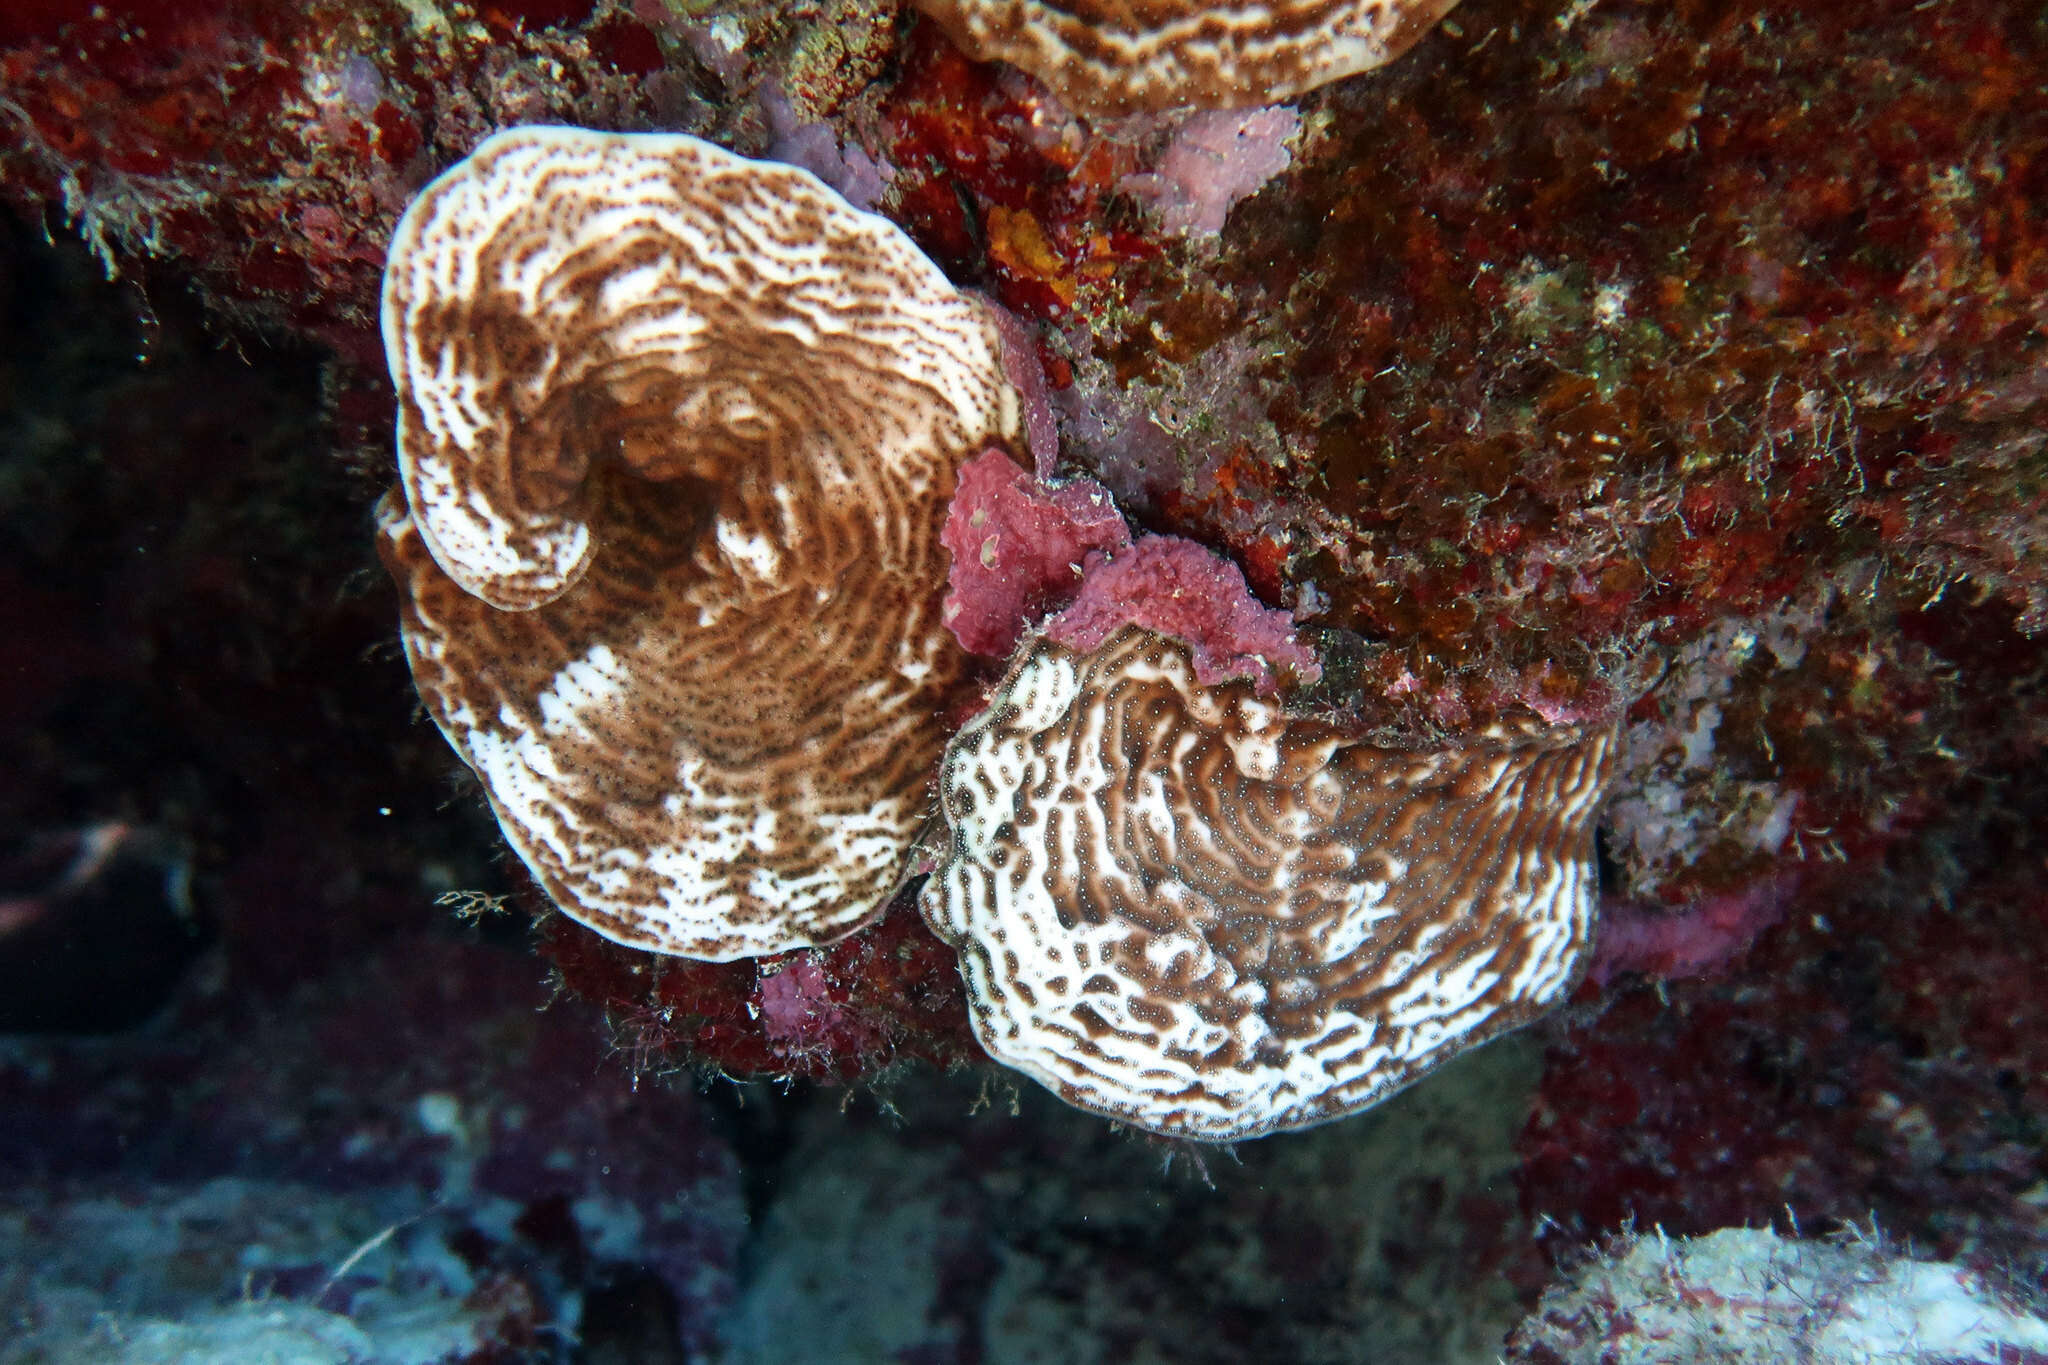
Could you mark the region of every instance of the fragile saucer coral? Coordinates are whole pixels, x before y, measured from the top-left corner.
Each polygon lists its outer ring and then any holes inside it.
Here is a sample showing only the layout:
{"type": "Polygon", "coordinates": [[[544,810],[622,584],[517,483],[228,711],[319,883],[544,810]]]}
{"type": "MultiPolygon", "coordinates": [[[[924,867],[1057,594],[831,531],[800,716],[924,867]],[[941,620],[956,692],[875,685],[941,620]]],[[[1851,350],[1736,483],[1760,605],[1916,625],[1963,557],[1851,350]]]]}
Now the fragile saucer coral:
{"type": "Polygon", "coordinates": [[[1042,637],[1025,645],[988,709],[955,738],[941,767],[941,807],[952,841],[921,897],[927,922],[958,950],[977,1036],[990,1054],[1083,1108],[1167,1135],[1222,1142],[1324,1122],[1373,1104],[1451,1056],[1530,1019],[1571,990],[1589,942],[1596,892],[1591,826],[1615,753],[1612,727],[1495,728],[1450,746],[1412,751],[1353,742],[1325,721],[1291,718],[1242,680],[1204,686],[1184,643],[1128,626],[1085,655],[1042,637]]]}
{"type": "Polygon", "coordinates": [[[965,51],[980,60],[1004,60],[1037,76],[1068,106],[1093,114],[1177,108],[1235,108],[1276,103],[1398,58],[1433,28],[1457,0],[916,0],[965,51]]]}
{"type": "Polygon", "coordinates": [[[1021,412],[985,308],[957,292],[893,224],[853,209],[805,171],[742,159],[692,137],[523,127],[495,135],[424,191],[397,228],[384,285],[384,341],[398,394],[401,489],[382,508],[381,551],[402,592],[405,651],[428,711],[482,781],[508,840],[563,911],[626,945],[720,961],[832,941],[872,918],[896,886],[945,736],[936,718],[966,660],[939,618],[948,562],[939,536],[958,465],[994,444],[1022,449],[1021,412]]]}

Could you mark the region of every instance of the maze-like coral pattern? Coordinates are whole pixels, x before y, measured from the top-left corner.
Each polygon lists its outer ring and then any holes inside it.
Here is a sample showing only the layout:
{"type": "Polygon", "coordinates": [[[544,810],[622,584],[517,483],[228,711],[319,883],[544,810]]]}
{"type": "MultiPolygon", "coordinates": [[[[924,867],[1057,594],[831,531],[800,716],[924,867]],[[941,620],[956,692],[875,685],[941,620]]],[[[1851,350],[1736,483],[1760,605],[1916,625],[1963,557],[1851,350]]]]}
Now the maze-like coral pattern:
{"type": "Polygon", "coordinates": [[[691,137],[599,134],[553,127],[501,133],[426,191],[401,224],[386,281],[385,332],[399,394],[402,495],[386,502],[382,551],[403,592],[406,653],[427,708],[482,780],[508,839],[564,911],[624,944],[714,961],[830,942],[876,914],[898,878],[945,735],[936,718],[966,662],[939,618],[947,561],[939,536],[958,464],[993,443],[1021,443],[1020,416],[990,321],[886,221],[851,209],[807,173],[741,159],[691,137]]]}
{"type": "Polygon", "coordinates": [[[1612,728],[1494,729],[1450,747],[1410,751],[1355,743],[1325,722],[1290,717],[1243,682],[1201,686],[1184,644],[1129,627],[1086,656],[1041,639],[1018,659],[991,707],[955,740],[942,767],[941,800],[953,843],[922,897],[927,921],[959,950],[977,1032],[987,1050],[1083,1108],[1171,1135],[1223,1142],[1323,1122],[1372,1104],[1452,1055],[1526,1021],[1571,989],[1588,942],[1597,888],[1590,830],[1616,745],[1612,728]]]}

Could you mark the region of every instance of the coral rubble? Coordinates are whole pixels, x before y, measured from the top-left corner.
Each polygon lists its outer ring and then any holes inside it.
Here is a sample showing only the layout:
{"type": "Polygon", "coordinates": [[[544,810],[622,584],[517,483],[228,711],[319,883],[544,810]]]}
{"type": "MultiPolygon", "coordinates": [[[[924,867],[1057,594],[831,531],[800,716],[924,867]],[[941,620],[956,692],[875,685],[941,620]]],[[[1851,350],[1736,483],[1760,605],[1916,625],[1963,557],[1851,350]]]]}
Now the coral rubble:
{"type": "Polygon", "coordinates": [[[1870,1232],[1831,1244],[1780,1238],[1769,1230],[1741,1228],[1678,1241],[1658,1235],[1629,1238],[1546,1295],[1537,1312],[1516,1330],[1504,1360],[1520,1365],[1646,1365],[1666,1361],[1710,1360],[1731,1365],[1765,1365],[1795,1359],[1821,1365],[1855,1365],[1880,1360],[1909,1365],[1941,1365],[1945,1362],[2031,1360],[2048,1355],[2048,1319],[2007,1306],[1981,1278],[1961,1267],[1911,1258],[1870,1232]]]}

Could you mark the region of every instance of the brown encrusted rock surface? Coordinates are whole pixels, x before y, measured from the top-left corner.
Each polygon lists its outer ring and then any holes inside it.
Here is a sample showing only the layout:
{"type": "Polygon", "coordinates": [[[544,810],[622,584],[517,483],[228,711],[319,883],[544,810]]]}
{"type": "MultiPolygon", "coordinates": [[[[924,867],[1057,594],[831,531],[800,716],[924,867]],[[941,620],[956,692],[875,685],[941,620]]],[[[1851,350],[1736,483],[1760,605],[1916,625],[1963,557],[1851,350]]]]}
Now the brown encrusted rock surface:
{"type": "Polygon", "coordinates": [[[1591,826],[1616,747],[1612,728],[1493,729],[1449,747],[1409,751],[1358,744],[1324,721],[1289,717],[1243,682],[1201,686],[1185,645],[1129,627],[1086,656],[1041,639],[1021,653],[989,709],[956,738],[941,769],[941,804],[953,841],[921,900],[926,919],[959,950],[978,1036],[988,1051],[1082,1107],[1172,1136],[1224,1141],[1315,1124],[1368,1106],[1453,1054],[1524,1022],[1570,991],[1589,937],[1596,891],[1591,826]]]}
{"type": "Polygon", "coordinates": [[[916,0],[965,50],[979,59],[1008,61],[1038,77],[1069,105],[1084,112],[1113,113],[1181,107],[1232,108],[1274,103],[1392,61],[1430,31],[1457,0],[1139,0],[916,0]]]}
{"type": "Polygon", "coordinates": [[[744,160],[693,138],[522,128],[498,135],[423,193],[399,229],[386,278],[385,337],[399,392],[403,498],[386,501],[381,548],[404,596],[404,639],[416,682],[438,724],[482,779],[508,839],[565,912],[625,944],[716,961],[829,942],[876,914],[894,886],[945,736],[934,718],[966,662],[939,619],[946,560],[939,533],[958,464],[993,443],[1020,443],[1020,413],[983,308],[955,291],[895,227],[850,207],[805,172],[744,160]]]}

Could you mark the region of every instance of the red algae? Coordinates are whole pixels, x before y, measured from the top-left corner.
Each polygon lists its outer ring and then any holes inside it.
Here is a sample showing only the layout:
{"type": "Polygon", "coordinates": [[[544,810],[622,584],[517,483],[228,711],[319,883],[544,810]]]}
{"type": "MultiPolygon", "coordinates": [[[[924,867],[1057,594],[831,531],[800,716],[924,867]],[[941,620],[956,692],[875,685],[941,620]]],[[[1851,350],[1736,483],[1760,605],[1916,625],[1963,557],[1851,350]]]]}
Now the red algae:
{"type": "Polygon", "coordinates": [[[1929,45],[1916,18],[1880,19],[1876,7],[1782,15],[1755,6],[1750,21],[1685,8],[1553,24],[1543,6],[1465,14],[1466,53],[1393,69],[1374,91],[1344,87],[1287,198],[1253,210],[1266,252],[1223,267],[1227,283],[1262,295],[1262,312],[1298,323],[1270,418],[1310,443],[1297,475],[1317,481],[1320,507],[1345,519],[1344,555],[1373,549],[1379,571],[1360,597],[1342,572],[1322,577],[1334,623],[1407,632],[1400,602],[1478,598],[1471,621],[1432,624],[1443,644],[1484,632],[1496,657],[1538,648],[1559,630],[1586,640],[1647,628],[1680,640],[1713,617],[1765,607],[1834,558],[1866,552],[1877,506],[1929,487],[1912,467],[1966,434],[1960,419],[2003,365],[1931,366],[1935,351],[1987,358],[2027,315],[2044,279],[2038,241],[2013,253],[1984,251],[1987,232],[2021,247],[2011,210],[2028,197],[1968,147],[2015,148],[2011,89],[1952,65],[1955,42],[1998,53],[1993,72],[2034,41],[1986,10],[1959,11],[1929,45]],[[1507,524],[1523,529],[1520,541],[1464,578],[1469,555],[1507,524]],[[1557,40],[1506,42],[1508,26],[1562,30],[1557,40]],[[1487,89],[1518,91],[1512,103],[1476,98],[1487,89]],[[1446,547],[1433,558],[1399,552],[1424,543],[1446,547]],[[1857,107],[1887,107],[1883,121],[1856,118],[1857,107]],[[1363,315],[1350,326],[1332,299],[1363,315]]]}
{"type": "Polygon", "coordinates": [[[1292,162],[1285,145],[1300,129],[1299,118],[1285,106],[1249,110],[1211,111],[1193,116],[1176,132],[1154,171],[1127,177],[1119,186],[1151,206],[1166,232],[1213,237],[1222,231],[1231,207],[1261,187],[1292,162]]]}
{"type": "Polygon", "coordinates": [[[869,930],[825,948],[756,961],[712,964],[648,955],[621,948],[557,915],[545,920],[541,946],[573,993],[603,1005],[612,1022],[616,1048],[636,1071],[657,1072],[695,1065],[733,1076],[779,1076],[845,1084],[872,1076],[898,1062],[915,1060],[946,1065],[976,1055],[952,953],[927,931],[911,906],[901,903],[869,930]],[[778,986],[774,979],[789,972],[800,973],[778,986]]]}
{"type": "Polygon", "coordinates": [[[615,15],[579,32],[595,10],[588,0],[536,0],[483,7],[476,23],[428,22],[396,3],[286,5],[267,0],[216,0],[175,5],[36,4],[0,26],[0,124],[9,130],[0,152],[10,196],[34,206],[58,206],[113,270],[123,258],[173,256],[185,261],[210,295],[235,318],[310,335],[370,364],[376,353],[373,318],[384,245],[398,214],[424,179],[504,122],[593,119],[630,128],[654,127],[655,96],[645,81],[662,63],[652,33],[615,15]]]}
{"type": "Polygon", "coordinates": [[[1044,96],[963,57],[928,20],[918,20],[899,56],[902,72],[880,111],[893,161],[903,170],[892,194],[891,212],[956,281],[986,287],[1005,307],[1036,321],[1097,312],[1120,267],[1130,259],[1157,255],[1160,249],[1112,212],[1116,183],[1139,166],[1137,148],[1080,122],[1044,96]]]}
{"type": "Polygon", "coordinates": [[[791,1052],[811,1049],[860,1051],[873,1048],[882,1041],[874,1025],[853,1012],[834,992],[814,958],[800,956],[759,980],[755,997],[765,1038],[771,1045],[791,1052]]]}
{"type": "Polygon", "coordinates": [[[1800,894],[1800,911],[1765,932],[1731,976],[1583,989],[1575,1016],[1554,1037],[1540,1101],[1521,1139],[1523,1201],[1562,1252],[1593,1229],[1658,1225],[1676,1237],[1769,1218],[1812,1229],[1874,1216],[1887,1233],[1941,1254],[2038,1268],[2048,1251],[2048,1227],[2034,1193],[2048,1174],[2038,1137],[2048,1122],[2039,980],[2048,914],[2037,876],[2011,856],[2028,846],[2038,858],[2039,777],[2007,773],[1959,784],[1943,819],[1885,857],[1866,860],[1858,885],[1800,894]]]}

